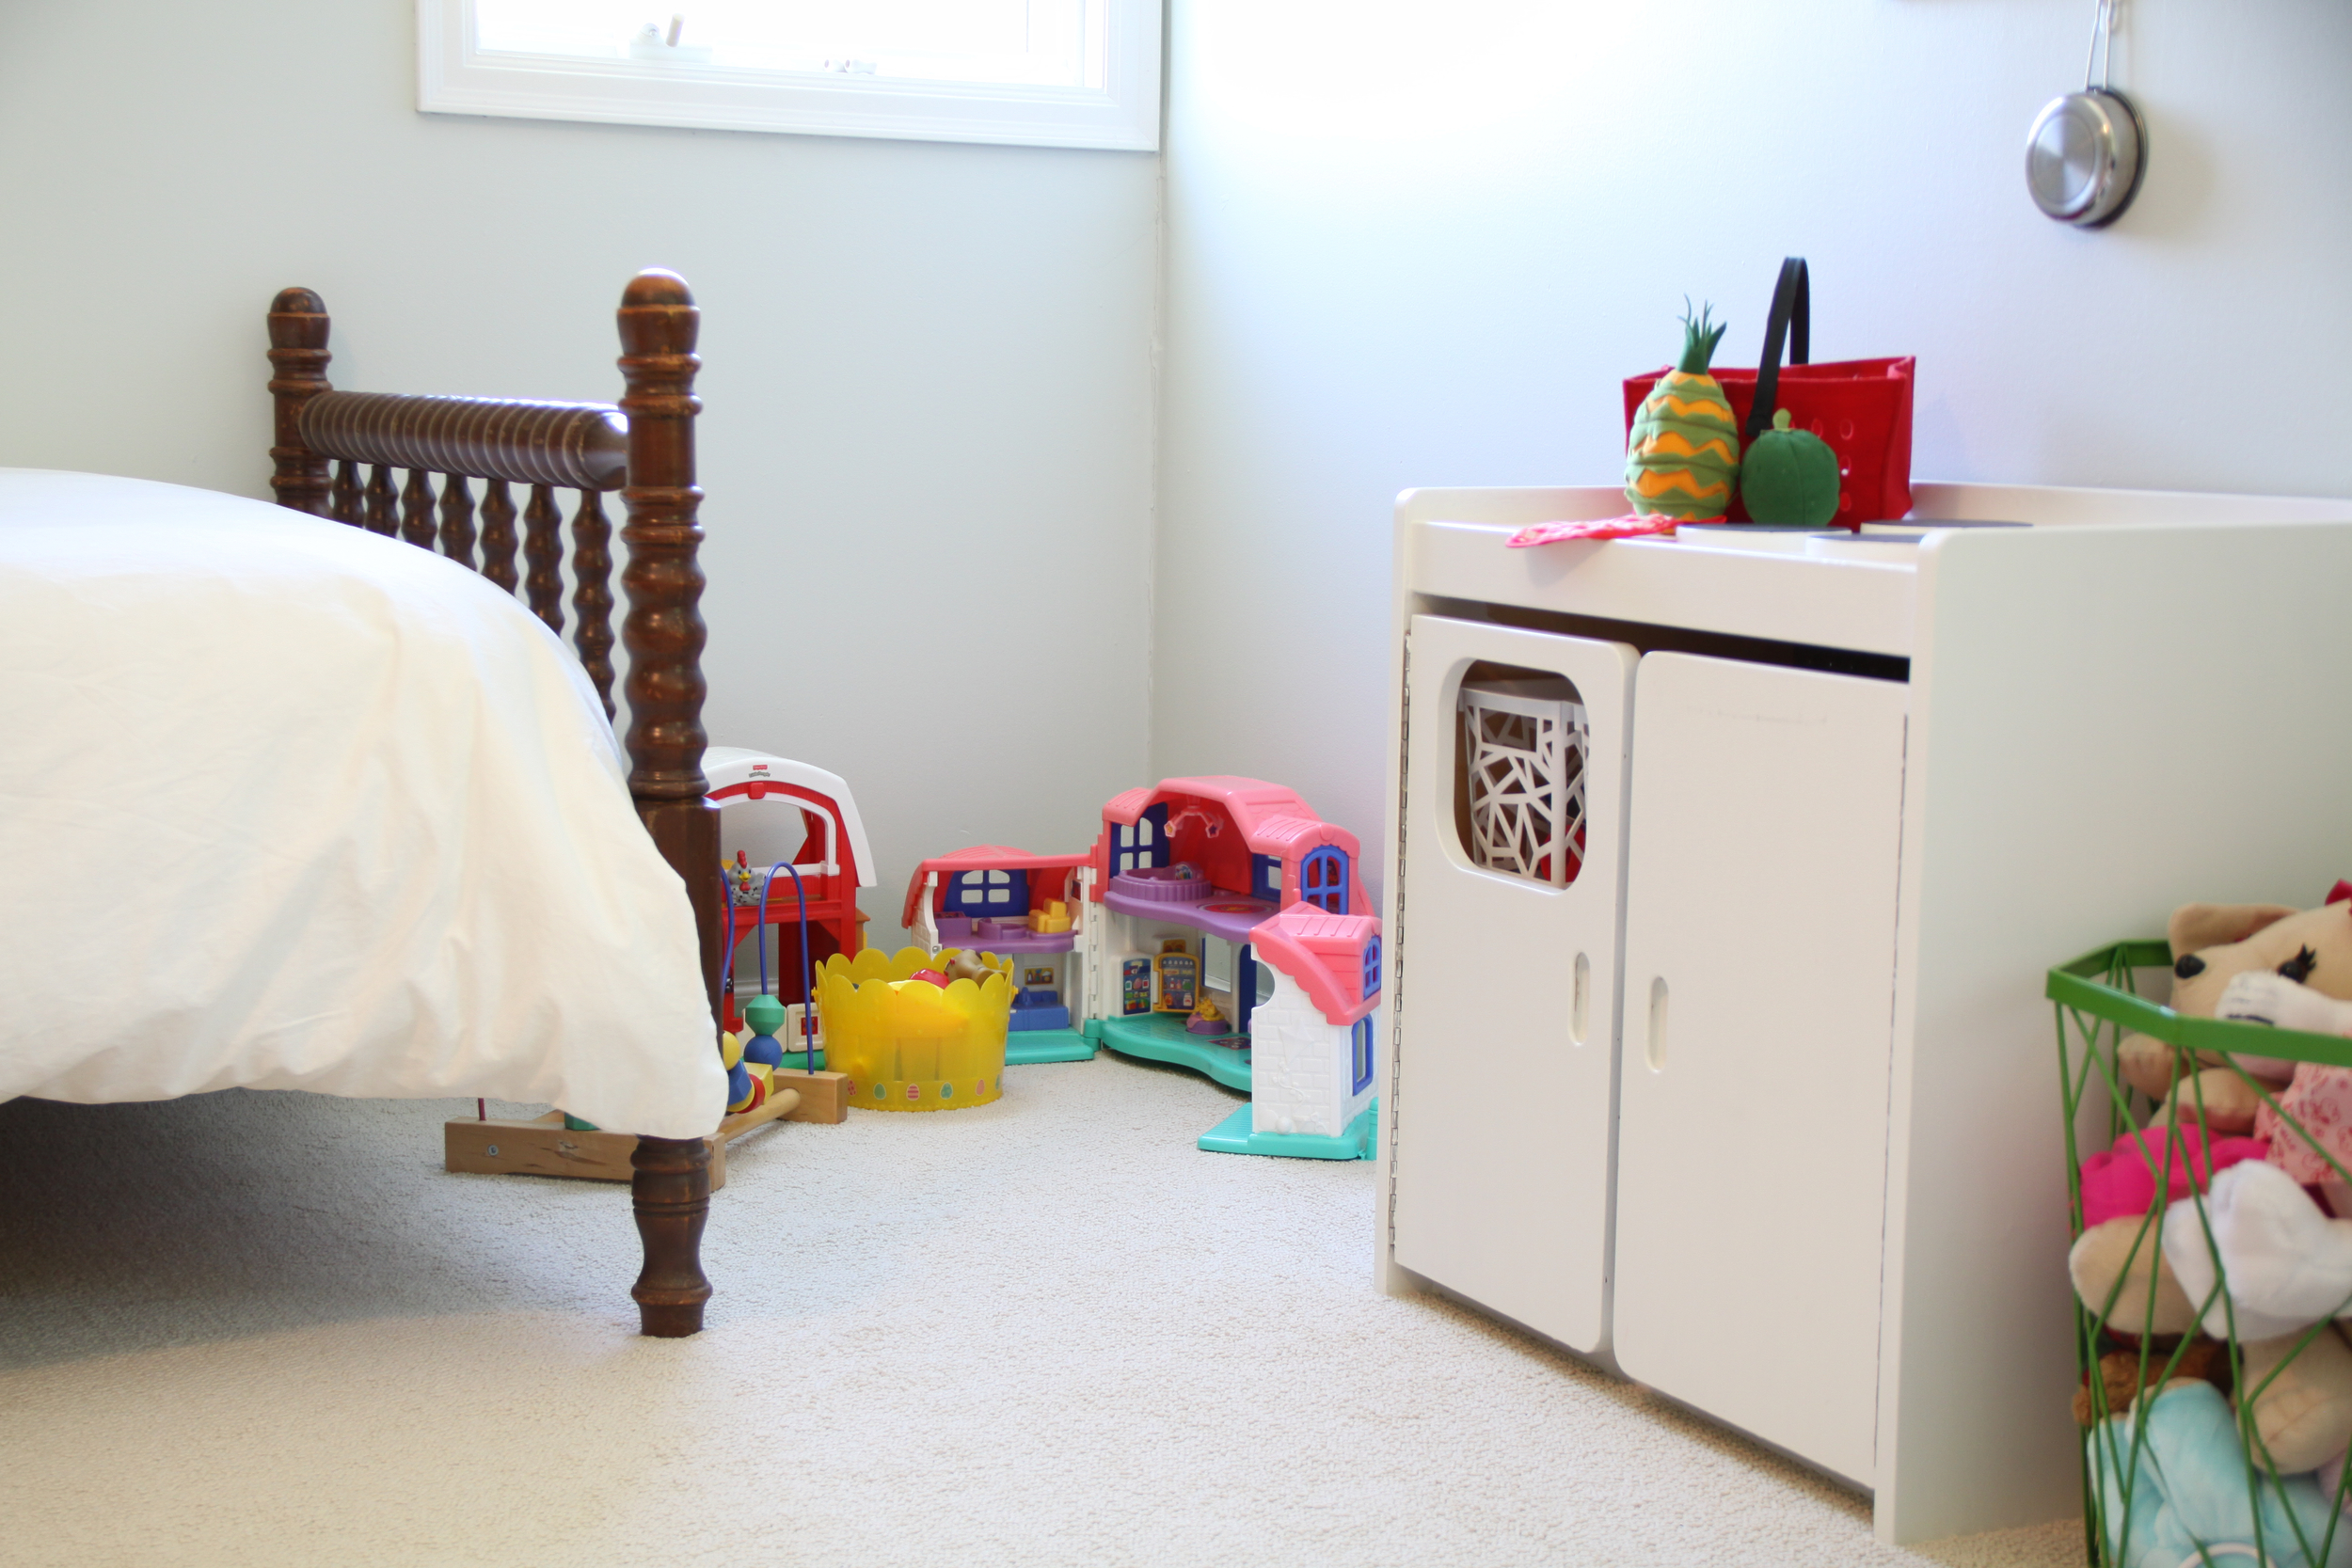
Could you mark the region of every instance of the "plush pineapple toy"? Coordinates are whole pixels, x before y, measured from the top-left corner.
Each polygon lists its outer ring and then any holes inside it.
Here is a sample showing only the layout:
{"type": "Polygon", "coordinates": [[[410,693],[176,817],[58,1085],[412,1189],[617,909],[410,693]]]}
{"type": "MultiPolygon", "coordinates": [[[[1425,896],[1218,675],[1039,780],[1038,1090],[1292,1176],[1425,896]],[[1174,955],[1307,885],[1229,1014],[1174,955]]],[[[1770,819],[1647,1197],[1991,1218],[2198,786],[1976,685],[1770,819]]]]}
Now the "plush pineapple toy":
{"type": "Polygon", "coordinates": [[[1625,492],[1636,514],[1667,515],[1681,521],[1715,520],[1727,514],[1739,470],[1739,432],[1728,400],[1708,368],[1727,324],[1711,324],[1711,306],[1704,306],[1694,321],[1686,303],[1684,350],[1677,369],[1668,372],[1640,405],[1630,432],[1625,492]]]}

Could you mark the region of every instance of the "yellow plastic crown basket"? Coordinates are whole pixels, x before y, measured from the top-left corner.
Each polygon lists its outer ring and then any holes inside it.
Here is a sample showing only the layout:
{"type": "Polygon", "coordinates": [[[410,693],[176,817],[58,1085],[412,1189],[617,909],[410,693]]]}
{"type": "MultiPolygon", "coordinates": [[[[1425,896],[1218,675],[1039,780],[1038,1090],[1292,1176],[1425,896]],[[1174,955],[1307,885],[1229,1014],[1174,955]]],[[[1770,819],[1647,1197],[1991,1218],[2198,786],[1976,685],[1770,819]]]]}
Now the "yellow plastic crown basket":
{"type": "Polygon", "coordinates": [[[986,1103],[1000,1099],[1012,987],[1009,959],[982,952],[977,956],[993,972],[979,982],[958,978],[944,989],[912,977],[921,969],[939,969],[958,949],[946,949],[936,958],[912,945],[886,958],[879,949],[864,949],[853,959],[833,955],[822,965],[818,995],[829,1068],[848,1075],[850,1102],[868,1109],[927,1113],[986,1103]]]}

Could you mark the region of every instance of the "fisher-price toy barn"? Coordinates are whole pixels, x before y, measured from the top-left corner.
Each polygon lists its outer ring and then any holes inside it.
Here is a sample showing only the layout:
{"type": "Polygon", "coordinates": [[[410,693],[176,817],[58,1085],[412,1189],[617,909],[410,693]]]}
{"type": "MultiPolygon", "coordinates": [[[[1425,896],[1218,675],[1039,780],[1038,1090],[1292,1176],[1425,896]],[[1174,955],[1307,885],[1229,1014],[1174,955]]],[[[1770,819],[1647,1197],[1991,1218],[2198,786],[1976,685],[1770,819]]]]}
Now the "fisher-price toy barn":
{"type": "Polygon", "coordinates": [[[922,863],[909,885],[903,921],[929,947],[970,946],[1013,958],[1019,981],[1008,1063],[1081,1059],[1100,1043],[1120,1053],[1188,1067],[1227,1086],[1252,1092],[1254,1101],[1200,1140],[1203,1148],[1346,1159],[1368,1157],[1373,1125],[1374,1015],[1380,992],[1380,938],[1358,873],[1359,840],[1318,816],[1294,791],[1252,778],[1173,778],[1112,798],[1089,853],[1042,856],[1001,846],[978,846],[922,863]]]}
{"type": "MultiPolygon", "coordinates": [[[[733,896],[730,945],[748,948],[753,936],[775,926],[776,995],[795,1008],[806,1000],[796,927],[804,927],[812,968],[835,952],[853,958],[862,948],[865,916],[856,905],[858,888],[875,885],[873,853],[850,789],[838,775],[804,763],[742,748],[711,747],[703,755],[708,799],[722,810],[722,851],[731,869],[730,880],[748,875],[753,896],[733,896]],[[791,872],[767,875],[778,862],[791,867],[791,872]],[[756,889],[766,883],[766,907],[760,907],[756,889]]],[[[732,972],[739,984],[766,956],[755,953],[732,972]]],[[[740,1027],[732,993],[727,1000],[727,1027],[740,1027]]]]}

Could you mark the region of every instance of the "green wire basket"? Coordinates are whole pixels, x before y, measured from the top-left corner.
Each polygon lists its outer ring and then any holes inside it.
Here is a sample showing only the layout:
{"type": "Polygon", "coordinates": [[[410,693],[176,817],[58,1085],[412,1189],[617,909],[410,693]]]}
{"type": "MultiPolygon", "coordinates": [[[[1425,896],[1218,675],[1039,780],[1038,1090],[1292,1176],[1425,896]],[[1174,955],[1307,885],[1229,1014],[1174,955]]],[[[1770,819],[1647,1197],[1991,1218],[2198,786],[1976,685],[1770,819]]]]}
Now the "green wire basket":
{"type": "MultiPolygon", "coordinates": [[[[2183,1141],[2163,1137],[2161,1157],[2135,1143],[2155,1189],[2152,1208],[2138,1225],[2117,1285],[2103,1304],[2075,1303],[2077,1360],[2090,1416],[2081,1451],[2088,1560],[2101,1568],[2352,1568],[2352,1462],[2282,1477],[2256,1425],[2255,1403],[2312,1343],[2333,1331],[2328,1317],[2308,1327],[2244,1398],[2230,1398],[2244,1478],[2244,1525],[2208,1537],[2181,1523],[2187,1477],[2169,1474],[2150,1442],[2149,1397],[2137,1397],[2124,1409],[2111,1405],[2101,1357],[2136,1354],[2137,1387],[2153,1391],[2185,1370],[2217,1305],[2229,1333],[2214,1337],[2232,1391],[2247,1390],[2246,1360],[2226,1271],[2198,1180],[2192,1175],[2186,1197],[2167,1198],[2178,1164],[2195,1165],[2183,1141]],[[2172,1275],[2163,1257],[2164,1215],[2176,1204],[2193,1204],[2216,1285],[2194,1307],[2189,1332],[2175,1337],[2153,1335],[2157,1295],[2172,1275]],[[2134,1283],[2143,1247],[2149,1255],[2143,1297],[2134,1283]]],[[[2306,1130],[2279,1105],[2272,1087],[2239,1065],[2238,1055],[2352,1068],[2352,1039],[2183,1015],[2136,993],[2135,972],[2170,969],[2174,956],[2164,941],[2127,941],[2094,951],[2048,972],[2046,994],[2055,1003],[2066,1135],[2071,1239],[2085,1234],[2082,1161],[2151,1124],[2154,1104],[2120,1076],[2118,1056],[2126,1033],[2143,1034],[2171,1048],[2173,1081],[2193,1085],[2198,1122],[2206,1125],[2201,1068],[2229,1069],[2294,1133],[2306,1130]]],[[[2317,1139],[2305,1139],[2347,1186],[2352,1176],[2317,1139]]]]}

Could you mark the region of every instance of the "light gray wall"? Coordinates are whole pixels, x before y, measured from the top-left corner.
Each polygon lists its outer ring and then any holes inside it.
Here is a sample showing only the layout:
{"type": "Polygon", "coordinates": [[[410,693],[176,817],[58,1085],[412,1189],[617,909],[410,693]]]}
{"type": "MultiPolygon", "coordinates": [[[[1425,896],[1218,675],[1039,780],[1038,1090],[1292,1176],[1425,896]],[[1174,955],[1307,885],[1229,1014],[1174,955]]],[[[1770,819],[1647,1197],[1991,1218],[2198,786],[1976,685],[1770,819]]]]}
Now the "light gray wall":
{"type": "Polygon", "coordinates": [[[916,860],[977,841],[1064,848],[1089,841],[1103,800],[1145,777],[1156,160],[1150,155],[725,134],[421,116],[414,108],[413,0],[114,0],[6,8],[0,49],[0,464],[105,470],[265,496],[269,433],[262,313],[281,285],[315,287],[335,315],[333,379],[348,388],[612,400],[619,391],[612,312],[635,269],[665,264],[689,278],[705,311],[702,427],[712,737],[816,762],[850,780],[873,837],[885,885],[865,900],[877,940],[895,941],[898,893],[916,860]]]}
{"type": "Polygon", "coordinates": [[[1814,357],[1919,356],[1915,475],[1924,478],[2296,493],[2352,494],[2352,9],[2338,0],[2128,0],[2117,77],[2151,120],[2152,168],[2136,208],[2110,230],[2086,234],[2042,218],[2022,185],[2024,133],[2044,101],[2081,83],[2090,0],[1691,0],[1679,6],[1464,0],[1171,0],[1165,363],[1152,771],[1251,773],[1282,782],[1370,840],[1380,829],[1391,501],[1407,485],[1617,483],[1622,471],[1621,377],[1672,358],[1685,293],[1730,317],[1722,362],[1754,365],[1779,258],[1804,253],[1814,272],[1814,357]]]}

